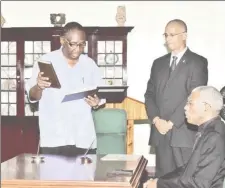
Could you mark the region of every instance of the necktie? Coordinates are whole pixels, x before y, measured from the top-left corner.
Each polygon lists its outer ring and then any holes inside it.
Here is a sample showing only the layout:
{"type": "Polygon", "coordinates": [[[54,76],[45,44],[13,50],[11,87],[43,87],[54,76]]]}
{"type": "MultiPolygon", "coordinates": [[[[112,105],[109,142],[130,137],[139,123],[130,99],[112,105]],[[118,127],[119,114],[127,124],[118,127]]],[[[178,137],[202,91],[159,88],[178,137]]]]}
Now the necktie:
{"type": "Polygon", "coordinates": [[[201,132],[197,132],[195,138],[196,136],[195,141],[192,151],[195,149],[196,145],[198,142],[201,136],[201,132]]]}
{"type": "Polygon", "coordinates": [[[178,58],[175,56],[171,57],[173,58],[170,68],[170,73],[174,71],[176,67],[176,62],[178,58]]]}

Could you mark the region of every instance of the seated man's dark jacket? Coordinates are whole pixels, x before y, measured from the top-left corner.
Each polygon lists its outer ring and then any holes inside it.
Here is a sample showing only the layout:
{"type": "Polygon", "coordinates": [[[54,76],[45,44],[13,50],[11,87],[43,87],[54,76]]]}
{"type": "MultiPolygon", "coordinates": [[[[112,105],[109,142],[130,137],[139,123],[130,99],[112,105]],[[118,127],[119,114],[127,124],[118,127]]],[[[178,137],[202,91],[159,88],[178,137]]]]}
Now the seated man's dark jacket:
{"type": "Polygon", "coordinates": [[[159,178],[157,184],[157,188],[222,188],[225,175],[225,140],[224,135],[225,125],[218,116],[217,117],[205,123],[199,127],[199,132],[201,132],[201,136],[194,148],[191,156],[188,162],[185,166],[178,168],[174,171],[165,175],[165,176],[159,178]]]}

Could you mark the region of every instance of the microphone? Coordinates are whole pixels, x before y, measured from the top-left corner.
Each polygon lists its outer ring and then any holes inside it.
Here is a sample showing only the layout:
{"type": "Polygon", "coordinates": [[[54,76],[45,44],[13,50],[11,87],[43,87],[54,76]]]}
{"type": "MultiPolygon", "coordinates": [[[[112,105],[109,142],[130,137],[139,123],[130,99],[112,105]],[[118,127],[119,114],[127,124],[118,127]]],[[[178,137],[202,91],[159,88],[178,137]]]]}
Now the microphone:
{"type": "Polygon", "coordinates": [[[81,158],[81,164],[87,164],[92,163],[92,160],[88,157],[87,156],[87,155],[93,144],[96,139],[96,137],[92,142],[91,144],[84,154],[81,158]]]}

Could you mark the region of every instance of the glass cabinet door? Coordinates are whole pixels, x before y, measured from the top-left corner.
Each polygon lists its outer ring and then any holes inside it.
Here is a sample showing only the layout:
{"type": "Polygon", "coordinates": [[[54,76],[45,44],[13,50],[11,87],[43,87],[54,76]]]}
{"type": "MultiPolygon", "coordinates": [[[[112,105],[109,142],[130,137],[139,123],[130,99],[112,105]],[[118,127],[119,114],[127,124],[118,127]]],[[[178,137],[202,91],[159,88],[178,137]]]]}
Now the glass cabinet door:
{"type": "MultiPolygon", "coordinates": [[[[24,48],[24,75],[25,85],[27,81],[32,75],[32,71],[34,63],[34,62],[38,61],[41,56],[51,51],[51,41],[25,41],[24,48]]],[[[25,90],[25,105],[24,103],[25,111],[25,116],[37,116],[38,114],[38,103],[29,103],[27,93],[25,90]]]]}
{"type": "Polygon", "coordinates": [[[124,78],[125,72],[123,64],[123,41],[117,40],[101,40],[101,39],[97,41],[97,63],[100,68],[102,72],[103,78],[104,76],[105,85],[109,85],[120,86],[124,85],[124,78]]]}
{"type": "Polygon", "coordinates": [[[4,116],[16,116],[17,114],[17,75],[17,42],[15,41],[1,41],[1,115],[4,116]]]}

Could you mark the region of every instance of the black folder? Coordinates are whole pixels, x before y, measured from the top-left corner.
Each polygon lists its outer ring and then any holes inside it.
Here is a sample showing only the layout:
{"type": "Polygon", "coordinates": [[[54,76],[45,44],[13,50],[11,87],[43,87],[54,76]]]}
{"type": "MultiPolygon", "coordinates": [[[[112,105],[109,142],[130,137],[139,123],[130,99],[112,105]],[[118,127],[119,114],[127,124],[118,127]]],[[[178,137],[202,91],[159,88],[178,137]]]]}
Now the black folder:
{"type": "Polygon", "coordinates": [[[61,85],[55,71],[53,66],[51,62],[45,61],[38,61],[38,65],[39,65],[40,72],[41,72],[45,73],[41,76],[46,77],[47,77],[50,79],[47,81],[51,82],[51,86],[49,87],[56,88],[60,89],[61,87],[61,85]]]}

